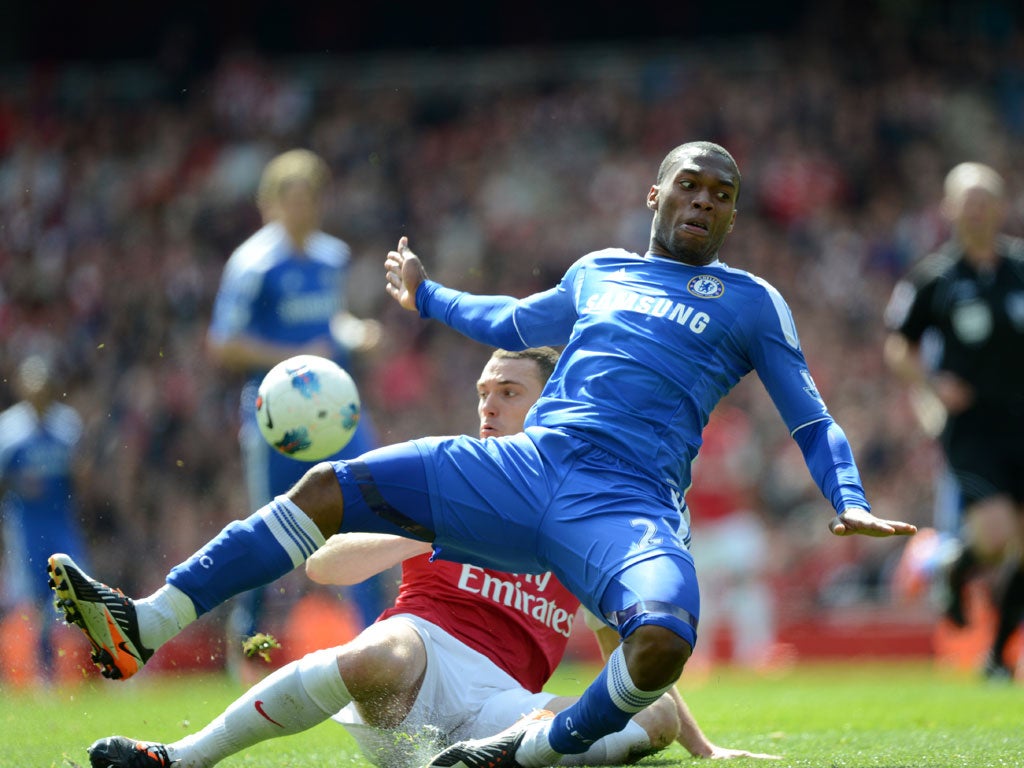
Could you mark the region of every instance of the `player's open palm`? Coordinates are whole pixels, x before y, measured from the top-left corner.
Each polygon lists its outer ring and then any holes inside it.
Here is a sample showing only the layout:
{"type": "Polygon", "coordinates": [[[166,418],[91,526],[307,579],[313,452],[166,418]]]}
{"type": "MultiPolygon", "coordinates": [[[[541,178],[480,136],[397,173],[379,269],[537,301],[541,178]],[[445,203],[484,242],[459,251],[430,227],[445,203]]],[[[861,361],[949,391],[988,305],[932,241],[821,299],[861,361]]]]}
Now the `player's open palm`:
{"type": "Polygon", "coordinates": [[[782,757],[772,754],[751,752],[746,750],[727,748],[713,745],[711,754],[706,756],[708,759],[717,760],[737,758],[744,758],[768,760],[780,760],[782,757]]]}
{"type": "Polygon", "coordinates": [[[859,534],[877,537],[882,537],[898,535],[914,535],[917,531],[916,526],[905,522],[878,518],[866,510],[858,508],[850,508],[831,520],[829,526],[832,533],[838,536],[845,536],[859,534]]]}
{"type": "Polygon", "coordinates": [[[399,241],[396,249],[389,252],[385,261],[386,275],[386,290],[402,307],[408,310],[416,310],[416,293],[419,286],[428,277],[418,257],[408,247],[408,237],[402,236],[399,241]]]}

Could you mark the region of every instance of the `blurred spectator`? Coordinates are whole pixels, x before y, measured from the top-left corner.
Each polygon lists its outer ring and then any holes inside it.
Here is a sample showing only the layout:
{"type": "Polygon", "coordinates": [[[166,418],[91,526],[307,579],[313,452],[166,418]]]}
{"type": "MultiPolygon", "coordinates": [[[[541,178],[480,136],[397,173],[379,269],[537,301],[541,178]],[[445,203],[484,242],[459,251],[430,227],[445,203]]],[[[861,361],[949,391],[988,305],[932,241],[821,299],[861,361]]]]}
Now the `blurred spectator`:
{"type": "Polygon", "coordinates": [[[702,592],[715,598],[702,602],[701,621],[702,646],[695,658],[698,669],[712,662],[722,629],[729,629],[729,650],[724,659],[751,670],[772,670],[789,661],[792,651],[778,643],[778,623],[773,570],[778,564],[771,555],[780,549],[772,543],[775,538],[760,509],[756,483],[761,467],[750,419],[742,410],[725,402],[717,407],[703,433],[703,443],[694,474],[694,483],[685,496],[692,520],[692,554],[700,576],[702,592]]]}

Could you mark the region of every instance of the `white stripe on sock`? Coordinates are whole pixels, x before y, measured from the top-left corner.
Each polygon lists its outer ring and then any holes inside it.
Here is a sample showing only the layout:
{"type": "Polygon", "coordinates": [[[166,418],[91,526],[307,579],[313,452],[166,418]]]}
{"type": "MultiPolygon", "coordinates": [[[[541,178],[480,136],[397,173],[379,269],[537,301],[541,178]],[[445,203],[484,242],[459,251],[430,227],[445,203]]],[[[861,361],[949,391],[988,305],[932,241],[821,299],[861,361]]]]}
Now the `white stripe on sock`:
{"type": "Polygon", "coordinates": [[[637,688],[631,678],[621,645],[610,654],[608,662],[607,689],[613,704],[622,711],[635,714],[651,704],[670,688],[672,684],[656,691],[644,691],[637,688]]]}
{"type": "Polygon", "coordinates": [[[270,530],[276,541],[283,547],[290,558],[294,567],[298,567],[315,551],[325,543],[325,539],[315,523],[301,509],[285,496],[278,496],[258,513],[270,530]]]}

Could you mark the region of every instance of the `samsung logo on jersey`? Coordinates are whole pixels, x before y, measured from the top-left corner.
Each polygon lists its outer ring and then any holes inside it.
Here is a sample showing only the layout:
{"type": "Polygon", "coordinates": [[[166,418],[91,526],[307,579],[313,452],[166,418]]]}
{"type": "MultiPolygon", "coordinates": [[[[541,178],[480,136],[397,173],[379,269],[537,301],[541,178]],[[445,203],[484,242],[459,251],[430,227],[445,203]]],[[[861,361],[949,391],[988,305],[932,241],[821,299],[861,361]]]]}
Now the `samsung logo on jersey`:
{"type": "Polygon", "coordinates": [[[695,333],[700,334],[705,330],[710,319],[708,314],[694,310],[691,306],[662,297],[655,297],[639,294],[633,291],[614,290],[603,293],[597,293],[590,296],[583,311],[596,311],[619,310],[636,312],[654,317],[664,318],[687,327],[695,333]]]}
{"type": "Polygon", "coordinates": [[[556,601],[535,593],[545,590],[551,578],[551,572],[537,575],[527,575],[520,577],[515,574],[508,574],[511,579],[500,579],[480,567],[464,564],[458,583],[458,588],[519,611],[546,626],[555,632],[568,638],[571,633],[574,615],[558,605],[556,601]]]}
{"type": "Polygon", "coordinates": [[[339,308],[338,297],[333,293],[321,293],[317,294],[306,294],[287,299],[281,302],[278,307],[279,318],[285,323],[293,324],[330,319],[339,308]]]}

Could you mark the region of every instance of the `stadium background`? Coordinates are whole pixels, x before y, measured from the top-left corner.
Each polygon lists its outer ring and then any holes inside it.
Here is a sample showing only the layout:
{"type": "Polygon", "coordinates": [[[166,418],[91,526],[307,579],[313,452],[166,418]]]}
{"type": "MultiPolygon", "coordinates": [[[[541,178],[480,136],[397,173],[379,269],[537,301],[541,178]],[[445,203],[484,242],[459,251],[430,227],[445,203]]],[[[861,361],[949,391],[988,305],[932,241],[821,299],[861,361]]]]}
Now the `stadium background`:
{"type": "MultiPolygon", "coordinates": [[[[211,304],[226,256],[258,223],[252,192],[263,163],[280,149],[305,144],[325,156],[336,173],[325,228],[349,241],[356,255],[352,309],[385,323],[385,348],[355,373],[385,440],[475,430],[469,386],[486,355],[437,325],[424,324],[396,309],[382,291],[381,260],[399,235],[408,234],[436,278],[470,290],[522,294],[550,285],[579,254],[599,246],[645,247],[650,219],[642,198],[666,149],[688,138],[710,137],[731,148],[745,174],[740,217],[724,260],[760,274],[779,287],[793,307],[812,371],[833,413],[851,436],[876,512],[929,525],[937,450],[916,428],[901,389],[881,365],[882,311],[896,276],[945,236],[936,206],[945,170],[962,159],[989,161],[1004,173],[1014,198],[1009,230],[1024,235],[1024,36],[1019,5],[1008,1],[743,4],[682,2],[642,9],[605,1],[577,7],[504,2],[446,7],[284,3],[73,7],[45,0],[8,8],[0,48],[0,407],[12,402],[7,379],[24,351],[42,346],[59,356],[68,399],[86,418],[90,477],[81,492],[82,515],[102,578],[136,594],[157,587],[164,571],[246,509],[235,441],[237,382],[212,368],[201,350],[211,304]]],[[[903,541],[834,541],[825,528],[828,510],[757,382],[746,382],[730,398],[756,425],[758,507],[773,521],[777,587],[786,630],[797,640],[816,637],[818,651],[928,652],[932,615],[926,603],[900,604],[892,598],[891,575],[903,541]]]]}

